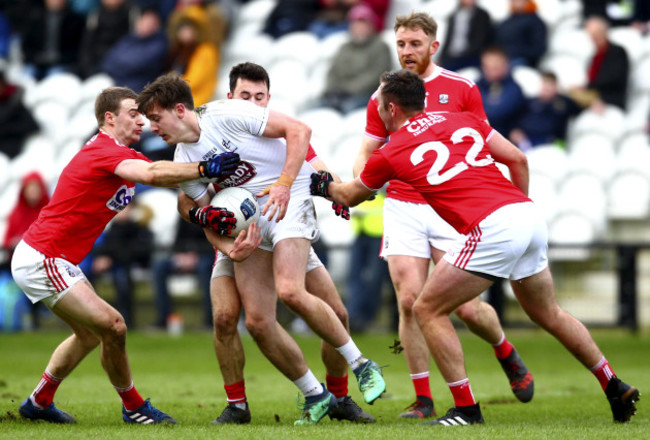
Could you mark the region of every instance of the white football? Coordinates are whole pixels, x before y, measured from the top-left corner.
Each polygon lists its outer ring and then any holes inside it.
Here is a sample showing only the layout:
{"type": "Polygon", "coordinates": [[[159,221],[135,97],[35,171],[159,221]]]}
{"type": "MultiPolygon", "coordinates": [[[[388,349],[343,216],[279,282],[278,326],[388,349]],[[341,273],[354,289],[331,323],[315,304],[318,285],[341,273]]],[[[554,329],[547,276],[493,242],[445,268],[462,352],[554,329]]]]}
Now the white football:
{"type": "Polygon", "coordinates": [[[235,228],[231,231],[231,236],[236,237],[240,231],[247,229],[250,224],[258,221],[260,216],[260,208],[256,197],[248,190],[238,187],[229,187],[221,190],[215,195],[211,201],[211,205],[215,207],[225,208],[235,214],[236,221],[235,228]]]}

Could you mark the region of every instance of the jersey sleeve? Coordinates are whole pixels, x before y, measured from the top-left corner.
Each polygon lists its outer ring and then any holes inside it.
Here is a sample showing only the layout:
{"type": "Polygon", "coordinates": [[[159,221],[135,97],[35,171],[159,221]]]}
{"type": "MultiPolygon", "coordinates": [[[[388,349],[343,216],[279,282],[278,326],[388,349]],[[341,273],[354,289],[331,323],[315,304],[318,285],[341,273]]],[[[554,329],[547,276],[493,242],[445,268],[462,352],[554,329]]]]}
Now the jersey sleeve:
{"type": "Polygon", "coordinates": [[[383,142],[386,140],[389,134],[384,124],[379,115],[377,107],[378,102],[377,99],[377,92],[375,92],[368,103],[366,111],[366,122],[365,135],[375,140],[383,142]]]}
{"type": "Polygon", "coordinates": [[[392,178],[394,173],[392,165],[384,156],[381,152],[381,150],[375,150],[370,156],[366,164],[359,177],[361,181],[361,183],[369,189],[375,191],[380,189],[392,178]]]}
{"type": "MultiPolygon", "coordinates": [[[[190,181],[182,182],[178,185],[192,200],[197,201],[207,193],[210,182],[210,179],[195,179],[190,181]]],[[[192,161],[181,144],[178,144],[175,150],[174,157],[174,162],[181,163],[190,163],[192,161]]]]}
{"type": "Polygon", "coordinates": [[[475,84],[470,88],[468,90],[467,95],[467,99],[465,100],[466,108],[462,110],[468,111],[474,114],[478,117],[483,120],[487,120],[488,119],[484,110],[481,95],[477,85],[475,84]]]}

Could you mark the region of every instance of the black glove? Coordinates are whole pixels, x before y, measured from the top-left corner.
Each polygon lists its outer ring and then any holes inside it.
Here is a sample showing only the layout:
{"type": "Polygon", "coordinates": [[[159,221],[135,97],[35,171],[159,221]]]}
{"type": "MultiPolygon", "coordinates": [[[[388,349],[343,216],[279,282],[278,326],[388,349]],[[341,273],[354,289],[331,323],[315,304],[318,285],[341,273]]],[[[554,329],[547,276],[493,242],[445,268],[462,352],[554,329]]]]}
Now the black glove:
{"type": "Polygon", "coordinates": [[[350,211],[349,207],[346,206],[333,201],[332,206],[333,210],[334,210],[336,215],[346,220],[350,220],[350,211]]]}
{"type": "Polygon", "coordinates": [[[317,196],[326,197],[324,198],[330,197],[329,190],[329,184],[333,181],[333,177],[329,172],[325,171],[320,171],[317,173],[311,173],[311,180],[310,191],[312,195],[317,196]]]}
{"type": "Polygon", "coordinates": [[[236,169],[240,161],[240,158],[238,154],[233,152],[227,152],[215,156],[208,160],[199,162],[198,168],[200,177],[205,178],[220,178],[232,174],[236,169]]]}
{"type": "Polygon", "coordinates": [[[191,208],[189,212],[189,217],[191,222],[211,229],[221,235],[229,235],[236,224],[236,219],[233,212],[231,212],[224,208],[215,207],[208,205],[200,208],[198,207],[191,208]]]}

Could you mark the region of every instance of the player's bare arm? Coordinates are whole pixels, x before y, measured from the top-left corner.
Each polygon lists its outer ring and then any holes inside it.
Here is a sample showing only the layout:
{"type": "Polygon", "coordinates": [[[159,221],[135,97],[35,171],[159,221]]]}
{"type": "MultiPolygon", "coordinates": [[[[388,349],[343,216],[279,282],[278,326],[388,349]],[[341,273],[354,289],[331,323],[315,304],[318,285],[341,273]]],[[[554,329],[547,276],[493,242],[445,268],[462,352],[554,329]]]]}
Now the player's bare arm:
{"type": "Polygon", "coordinates": [[[507,166],[510,172],[510,176],[513,183],[516,186],[526,195],[528,195],[529,181],[529,170],[526,155],[502,135],[495,130],[487,143],[491,154],[494,160],[507,166]]]}
{"type": "Polygon", "coordinates": [[[365,135],[362,139],[362,143],[359,151],[354,163],[353,168],[353,176],[358,177],[365,165],[368,159],[372,153],[383,145],[383,142],[369,137],[365,135]]]}
{"type": "Polygon", "coordinates": [[[262,135],[266,137],[277,138],[285,137],[287,149],[286,160],[279,180],[256,196],[261,197],[268,193],[269,197],[262,210],[264,216],[271,207],[269,218],[279,221],[284,217],[290,197],[290,188],[295,178],[298,174],[305,160],[311,135],[311,130],[307,125],[296,119],[274,111],[270,111],[268,121],[262,135]]]}
{"type": "Polygon", "coordinates": [[[163,161],[149,162],[138,159],[128,159],[121,162],[115,169],[115,174],[129,181],[139,183],[155,186],[174,186],[178,183],[188,180],[199,178],[198,163],[193,163],[177,164],[170,161],[163,161]]]}

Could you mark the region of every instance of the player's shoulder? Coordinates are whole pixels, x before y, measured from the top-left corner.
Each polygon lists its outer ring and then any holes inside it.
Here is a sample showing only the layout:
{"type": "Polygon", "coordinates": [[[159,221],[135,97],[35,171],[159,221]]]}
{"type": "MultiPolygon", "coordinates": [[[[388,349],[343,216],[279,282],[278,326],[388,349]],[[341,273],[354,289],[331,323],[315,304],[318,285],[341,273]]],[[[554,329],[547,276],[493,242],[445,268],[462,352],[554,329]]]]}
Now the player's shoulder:
{"type": "Polygon", "coordinates": [[[456,72],[442,68],[441,67],[438,75],[431,81],[436,80],[440,82],[444,82],[450,84],[460,87],[464,87],[471,88],[475,86],[475,83],[471,80],[461,75],[456,72]]]}

